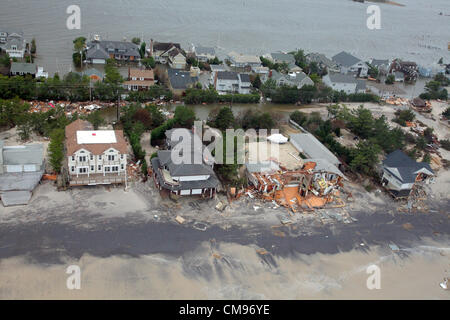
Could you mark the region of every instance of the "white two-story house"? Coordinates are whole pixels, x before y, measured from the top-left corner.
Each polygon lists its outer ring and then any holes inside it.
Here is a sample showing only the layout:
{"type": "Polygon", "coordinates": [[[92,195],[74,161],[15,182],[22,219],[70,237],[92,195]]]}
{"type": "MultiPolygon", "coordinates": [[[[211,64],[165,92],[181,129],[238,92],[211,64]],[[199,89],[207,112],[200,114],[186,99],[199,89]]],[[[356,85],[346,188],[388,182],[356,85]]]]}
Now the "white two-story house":
{"type": "Polygon", "coordinates": [[[127,145],[121,130],[94,130],[92,125],[87,121],[78,119],[67,126],[65,130],[66,138],[66,146],[67,165],[66,169],[69,177],[69,183],[71,186],[84,185],[126,183],[126,176],[128,152],[127,145]]]}
{"type": "Polygon", "coordinates": [[[219,94],[235,93],[244,94],[249,94],[251,90],[251,85],[250,78],[248,74],[239,73],[231,71],[219,71],[215,73],[214,86],[219,94]]]}

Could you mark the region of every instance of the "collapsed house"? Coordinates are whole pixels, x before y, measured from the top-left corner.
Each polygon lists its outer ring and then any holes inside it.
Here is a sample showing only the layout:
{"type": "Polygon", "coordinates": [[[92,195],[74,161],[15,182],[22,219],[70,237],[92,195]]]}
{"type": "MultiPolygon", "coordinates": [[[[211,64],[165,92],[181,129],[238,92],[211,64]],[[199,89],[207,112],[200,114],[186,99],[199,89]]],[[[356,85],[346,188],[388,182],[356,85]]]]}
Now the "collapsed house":
{"type": "Polygon", "coordinates": [[[419,97],[415,97],[411,102],[411,104],[413,109],[419,112],[424,112],[428,113],[432,111],[432,106],[430,102],[424,100],[419,97]]]}
{"type": "Polygon", "coordinates": [[[157,151],[157,157],[151,158],[151,163],[153,171],[153,177],[155,184],[160,191],[166,190],[172,194],[180,196],[189,195],[200,195],[204,197],[213,198],[219,185],[219,181],[213,169],[215,163],[214,158],[209,151],[203,144],[199,136],[186,129],[173,129],[165,132],[167,150],[161,150],[157,151]],[[185,141],[181,137],[189,137],[185,141]]]}
{"type": "Polygon", "coordinates": [[[45,170],[43,144],[37,144],[22,146],[4,146],[3,141],[0,141],[0,197],[4,206],[23,205],[27,205],[32,196],[32,192],[40,181],[45,170]]]}
{"type": "MultiPolygon", "coordinates": [[[[340,196],[343,191],[343,185],[342,180],[346,178],[342,172],[333,164],[324,159],[306,159],[301,170],[286,171],[281,168],[274,161],[268,161],[255,164],[246,163],[246,175],[249,182],[253,187],[253,192],[266,201],[274,201],[280,205],[290,209],[294,212],[317,209],[327,206],[343,206],[344,204],[340,196]]],[[[250,189],[247,193],[250,197],[255,197],[250,189]]]]}
{"type": "Polygon", "coordinates": [[[382,185],[396,198],[408,198],[414,187],[419,186],[423,183],[429,183],[433,181],[434,176],[434,172],[428,163],[421,162],[417,162],[410,158],[400,150],[397,150],[387,155],[386,159],[382,162],[381,169],[382,170],[381,177],[382,185]]]}

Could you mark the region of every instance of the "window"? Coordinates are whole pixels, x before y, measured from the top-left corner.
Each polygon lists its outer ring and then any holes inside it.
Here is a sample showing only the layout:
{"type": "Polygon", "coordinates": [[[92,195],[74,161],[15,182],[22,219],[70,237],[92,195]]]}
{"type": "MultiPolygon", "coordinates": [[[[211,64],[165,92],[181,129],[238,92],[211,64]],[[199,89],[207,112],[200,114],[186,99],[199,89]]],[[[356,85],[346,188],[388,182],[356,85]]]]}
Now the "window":
{"type": "Polygon", "coordinates": [[[123,160],[124,159],[124,155],[122,153],[121,155],[121,159],[123,160]]]}
{"type": "Polygon", "coordinates": [[[104,170],[106,172],[110,172],[110,167],[105,167],[104,170]]]}
{"type": "Polygon", "coordinates": [[[75,171],[75,167],[73,165],[71,168],[72,173],[73,172],[75,171]]]}
{"type": "Polygon", "coordinates": [[[110,161],[114,161],[115,160],[115,156],[113,155],[108,155],[108,160],[110,161]]]}
{"type": "Polygon", "coordinates": [[[102,155],[100,155],[98,156],[99,160],[102,160],[102,155]]]}
{"type": "Polygon", "coordinates": [[[85,167],[81,168],[79,168],[79,173],[87,173],[87,168],[85,167]]]}
{"type": "Polygon", "coordinates": [[[80,162],[86,162],[86,156],[80,156],[79,159],[80,162]]]}
{"type": "Polygon", "coordinates": [[[125,169],[124,168],[124,166],[125,165],[121,164],[121,170],[125,169]]]}
{"type": "Polygon", "coordinates": [[[72,161],[75,161],[75,156],[70,157],[72,158],[72,161]]]}
{"type": "Polygon", "coordinates": [[[90,160],[93,160],[93,155],[91,154],[90,156],[90,160]]]}
{"type": "Polygon", "coordinates": [[[95,168],[92,164],[91,169],[92,172],[93,170],[94,172],[95,168]]]}
{"type": "Polygon", "coordinates": [[[101,171],[102,170],[102,166],[100,165],[98,165],[98,171],[101,171]]]}

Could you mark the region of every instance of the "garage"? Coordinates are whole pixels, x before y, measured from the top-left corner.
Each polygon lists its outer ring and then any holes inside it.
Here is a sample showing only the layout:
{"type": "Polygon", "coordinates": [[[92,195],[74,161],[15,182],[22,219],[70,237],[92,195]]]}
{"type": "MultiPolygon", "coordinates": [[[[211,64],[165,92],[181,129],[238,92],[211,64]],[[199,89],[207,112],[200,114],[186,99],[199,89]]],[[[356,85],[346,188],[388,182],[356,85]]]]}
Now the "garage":
{"type": "Polygon", "coordinates": [[[180,193],[180,195],[190,195],[191,194],[190,191],[192,190],[181,190],[180,193]]]}
{"type": "Polygon", "coordinates": [[[22,171],[22,165],[7,165],[6,168],[6,172],[11,173],[23,172],[22,171]]]}
{"type": "Polygon", "coordinates": [[[24,170],[26,172],[33,172],[37,171],[36,168],[36,166],[34,165],[24,165],[23,171],[24,170]]]}
{"type": "Polygon", "coordinates": [[[192,195],[198,195],[202,194],[202,189],[193,189],[192,191],[192,195]]]}

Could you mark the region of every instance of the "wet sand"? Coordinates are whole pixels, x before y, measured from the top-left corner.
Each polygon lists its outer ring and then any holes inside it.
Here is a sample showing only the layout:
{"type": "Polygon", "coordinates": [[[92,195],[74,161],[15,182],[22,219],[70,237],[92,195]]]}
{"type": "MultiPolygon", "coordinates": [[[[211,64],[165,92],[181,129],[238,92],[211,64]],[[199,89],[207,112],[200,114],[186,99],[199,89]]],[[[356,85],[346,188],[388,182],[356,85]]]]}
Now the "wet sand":
{"type": "Polygon", "coordinates": [[[17,257],[0,261],[0,299],[450,299],[450,291],[443,290],[439,285],[443,278],[450,276],[450,248],[448,244],[431,243],[427,242],[395,253],[386,247],[375,247],[368,251],[354,250],[345,253],[302,255],[281,258],[267,257],[256,252],[254,247],[234,244],[221,244],[212,248],[209,243],[203,243],[199,248],[178,258],[161,255],[149,255],[136,258],[117,256],[102,258],[85,255],[79,259],[68,259],[62,264],[43,265],[31,263],[24,257],[17,257]],[[71,264],[78,264],[81,269],[81,290],[67,290],[66,285],[66,267],[71,264]],[[366,272],[367,267],[373,264],[379,265],[381,272],[381,290],[369,290],[365,284],[369,276],[366,272]]]}

